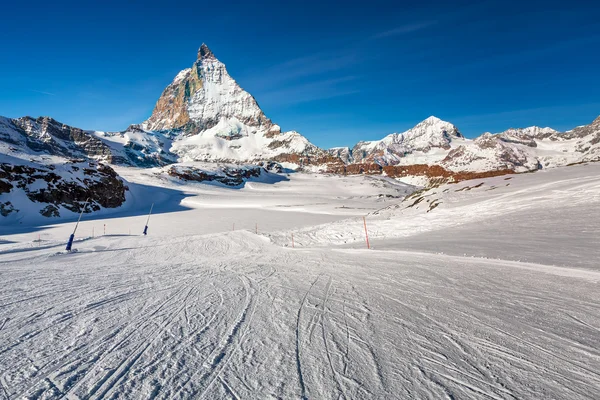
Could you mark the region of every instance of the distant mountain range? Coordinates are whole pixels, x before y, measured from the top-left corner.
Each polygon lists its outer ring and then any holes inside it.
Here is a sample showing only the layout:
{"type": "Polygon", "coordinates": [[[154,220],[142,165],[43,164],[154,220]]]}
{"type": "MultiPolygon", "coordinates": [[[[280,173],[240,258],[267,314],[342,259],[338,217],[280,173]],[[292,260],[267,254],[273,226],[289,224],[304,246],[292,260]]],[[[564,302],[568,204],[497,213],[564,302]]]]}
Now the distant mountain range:
{"type": "MultiPolygon", "coordinates": [[[[264,114],[254,97],[241,88],[207,46],[203,44],[198,51],[197,59],[190,68],[182,70],[165,89],[158,100],[152,114],[146,121],[132,126],[121,132],[86,131],[60,123],[48,117],[0,118],[0,165],[21,165],[42,170],[50,165],[63,164],[69,160],[97,162],[140,167],[154,167],[193,161],[240,164],[277,163],[288,169],[344,174],[387,174],[394,177],[420,175],[429,178],[440,176],[450,179],[465,179],[478,174],[494,174],[531,171],[600,159],[600,117],[588,125],[578,127],[566,132],[558,132],[550,128],[532,127],[508,130],[497,134],[486,133],[473,140],[465,138],[455,125],[431,116],[405,132],[391,134],[378,141],[359,142],[352,148],[320,149],[296,131],[284,132],[264,114]]],[[[0,195],[3,182],[10,184],[9,175],[0,173],[0,195]]],[[[125,196],[114,195],[124,200],[125,196]]]]}

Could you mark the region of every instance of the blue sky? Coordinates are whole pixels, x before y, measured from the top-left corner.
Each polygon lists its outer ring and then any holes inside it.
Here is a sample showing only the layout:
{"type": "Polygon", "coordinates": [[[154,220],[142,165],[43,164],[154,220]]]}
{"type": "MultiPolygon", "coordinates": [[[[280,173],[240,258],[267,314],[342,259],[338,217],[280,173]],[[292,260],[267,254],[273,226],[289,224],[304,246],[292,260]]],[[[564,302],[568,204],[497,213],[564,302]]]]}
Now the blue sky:
{"type": "Polygon", "coordinates": [[[321,147],[344,146],[408,129],[431,114],[455,124],[466,136],[473,137],[487,131],[497,132],[512,127],[540,125],[562,130],[590,122],[600,114],[600,6],[593,1],[375,1],[224,1],[196,2],[110,1],[9,2],[3,5],[0,27],[0,115],[11,117],[49,115],[62,122],[86,129],[121,130],[148,117],[162,90],[180,70],[192,66],[198,46],[205,41],[241,86],[254,95],[267,115],[285,130],[297,130],[321,147]]]}

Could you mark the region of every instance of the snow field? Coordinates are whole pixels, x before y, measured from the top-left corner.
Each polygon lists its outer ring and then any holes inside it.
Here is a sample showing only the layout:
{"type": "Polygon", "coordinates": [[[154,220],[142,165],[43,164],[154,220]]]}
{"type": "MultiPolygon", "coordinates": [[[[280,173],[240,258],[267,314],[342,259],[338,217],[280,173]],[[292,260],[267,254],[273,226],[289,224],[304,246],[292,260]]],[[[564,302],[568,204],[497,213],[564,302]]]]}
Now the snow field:
{"type": "Polygon", "coordinates": [[[0,398],[54,399],[145,398],[162,399],[182,398],[457,399],[591,399],[600,398],[600,302],[597,240],[600,224],[593,216],[600,200],[598,167],[592,164],[543,172],[447,185],[421,192],[408,199],[384,197],[408,193],[411,189],[382,178],[290,175],[290,180],[272,184],[253,182],[238,190],[200,184],[184,186],[131,170],[122,173],[132,184],[132,203],[140,207],[160,195],[147,237],[140,235],[146,216],[125,211],[121,214],[81,222],[76,254],[62,252],[73,222],[40,229],[17,227],[3,236],[0,258],[0,398]],[[91,239],[83,231],[106,222],[115,232],[91,239]],[[362,216],[366,214],[373,250],[365,250],[362,216]],[[292,250],[286,240],[293,232],[298,246],[292,250]],[[138,234],[116,234],[138,224],[138,234]],[[42,243],[31,242],[37,234],[46,237],[42,243]],[[256,236],[254,223],[263,219],[256,236]],[[428,212],[434,199],[441,204],[428,212]]]}

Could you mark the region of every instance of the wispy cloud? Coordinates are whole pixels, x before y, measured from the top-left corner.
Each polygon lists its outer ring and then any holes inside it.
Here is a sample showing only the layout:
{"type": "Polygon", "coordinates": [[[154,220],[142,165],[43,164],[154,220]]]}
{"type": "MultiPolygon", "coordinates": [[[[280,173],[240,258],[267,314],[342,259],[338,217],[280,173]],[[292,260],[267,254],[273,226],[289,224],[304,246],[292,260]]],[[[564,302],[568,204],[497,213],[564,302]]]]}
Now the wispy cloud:
{"type": "Polygon", "coordinates": [[[435,20],[427,20],[403,25],[384,31],[375,34],[371,36],[371,39],[378,39],[385,38],[402,35],[422,30],[434,25],[435,25],[439,22],[435,20]]]}
{"type": "Polygon", "coordinates": [[[358,77],[354,76],[345,76],[337,78],[321,80],[303,84],[299,84],[280,89],[270,91],[263,93],[260,97],[260,104],[284,105],[288,105],[332,98],[357,93],[359,92],[355,84],[358,77]]]}
{"type": "MultiPolygon", "coordinates": [[[[533,125],[553,125],[549,121],[554,121],[553,115],[570,115],[575,119],[581,120],[581,124],[590,123],[600,112],[600,103],[583,103],[581,104],[555,105],[533,108],[510,110],[493,113],[470,115],[466,115],[452,118],[452,122],[461,128],[473,129],[485,125],[487,130],[491,126],[498,126],[498,132],[511,128],[526,127],[522,124],[533,125]]],[[[550,127],[560,130],[574,128],[574,126],[564,125],[554,125],[550,127]]]]}
{"type": "Polygon", "coordinates": [[[336,49],[325,49],[280,63],[259,71],[255,70],[246,77],[241,76],[240,83],[256,96],[261,104],[269,102],[276,98],[280,105],[303,102],[356,93],[358,89],[356,84],[353,88],[345,88],[333,87],[324,83],[332,80],[325,80],[349,74],[354,74],[364,66],[382,56],[376,51],[363,51],[377,41],[386,38],[408,34],[426,29],[439,23],[465,14],[466,9],[456,9],[443,15],[438,14],[429,19],[414,20],[370,35],[366,34],[359,38],[352,38],[340,37],[337,41],[339,45],[336,49]],[[315,94],[309,95],[308,90],[315,90],[315,94]]]}
{"type": "Polygon", "coordinates": [[[321,52],[293,59],[284,62],[273,66],[254,74],[246,79],[251,85],[260,89],[278,87],[301,80],[308,80],[317,78],[325,74],[342,70],[351,66],[356,63],[356,55],[352,53],[340,52],[321,52]]]}
{"type": "Polygon", "coordinates": [[[55,96],[56,94],[54,93],[43,91],[32,89],[27,89],[28,91],[37,93],[46,95],[55,96]]]}

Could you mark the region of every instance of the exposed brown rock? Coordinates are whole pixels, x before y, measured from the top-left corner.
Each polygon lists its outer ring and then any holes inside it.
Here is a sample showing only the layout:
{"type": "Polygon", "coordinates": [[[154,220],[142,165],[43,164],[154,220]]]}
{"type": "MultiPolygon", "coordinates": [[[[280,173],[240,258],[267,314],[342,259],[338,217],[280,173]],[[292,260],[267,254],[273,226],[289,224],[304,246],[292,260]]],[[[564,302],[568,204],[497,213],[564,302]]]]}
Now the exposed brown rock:
{"type": "Polygon", "coordinates": [[[396,178],[410,176],[423,176],[429,178],[444,178],[449,182],[458,182],[466,180],[483,178],[506,175],[516,173],[512,170],[501,170],[481,172],[476,172],[466,171],[456,172],[447,170],[440,166],[436,165],[432,165],[416,164],[418,165],[400,166],[387,166],[383,167],[384,172],[390,177],[396,178]]]}
{"type": "Polygon", "coordinates": [[[151,116],[147,121],[148,129],[155,130],[178,129],[183,128],[190,123],[190,118],[187,109],[187,105],[190,98],[196,91],[202,88],[202,81],[199,76],[196,68],[191,68],[183,79],[176,83],[170,84],[163,92],[157,102],[151,116]]]}
{"type": "Polygon", "coordinates": [[[335,170],[341,170],[345,167],[343,161],[337,157],[333,156],[321,151],[315,154],[294,154],[288,153],[275,156],[272,160],[279,162],[283,162],[294,163],[301,166],[322,166],[326,171],[335,170]]]}

